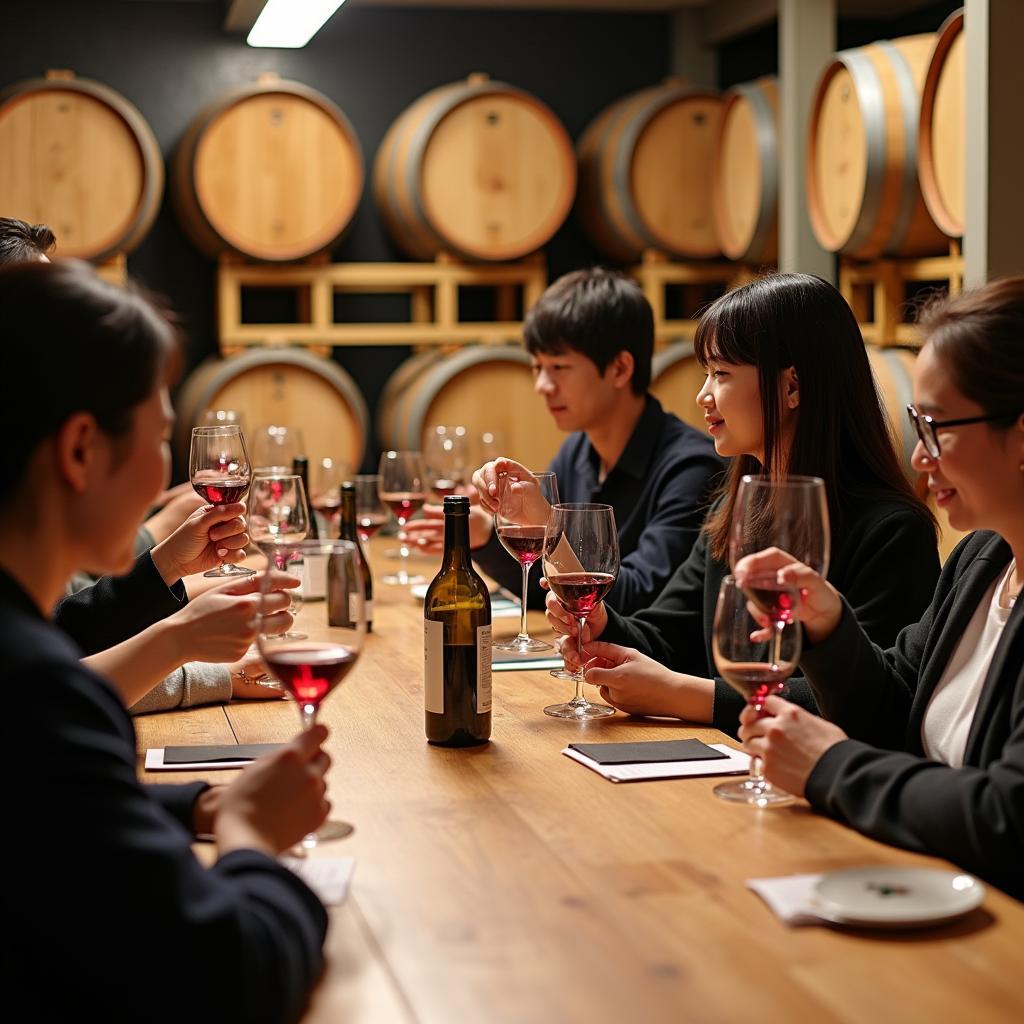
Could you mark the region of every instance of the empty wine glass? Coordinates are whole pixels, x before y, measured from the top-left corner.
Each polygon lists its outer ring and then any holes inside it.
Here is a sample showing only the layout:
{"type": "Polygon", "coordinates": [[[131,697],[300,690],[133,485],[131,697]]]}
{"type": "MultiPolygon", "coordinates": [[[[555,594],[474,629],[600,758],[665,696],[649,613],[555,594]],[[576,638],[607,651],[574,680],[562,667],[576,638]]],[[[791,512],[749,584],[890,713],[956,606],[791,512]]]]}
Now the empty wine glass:
{"type": "MultiPolygon", "coordinates": [[[[426,496],[426,474],[421,453],[406,451],[386,451],[381,456],[379,474],[379,497],[396,518],[400,530],[424,504],[426,496]]],[[[400,547],[401,564],[398,573],[384,577],[383,582],[394,585],[405,585],[424,582],[423,577],[411,577],[407,572],[409,550],[403,540],[400,547]]]]}
{"type": "MultiPolygon", "coordinates": [[[[223,426],[194,427],[192,431],[189,468],[190,481],[198,494],[213,505],[222,506],[242,501],[250,486],[251,468],[243,434],[237,423],[223,426]]],[[[205,577],[235,577],[254,575],[254,570],[223,561],[218,568],[204,572],[205,577]]]]}
{"type": "Polygon", "coordinates": [[[494,518],[495,531],[504,548],[520,563],[522,571],[520,632],[516,637],[493,645],[496,650],[527,654],[553,649],[552,645],[530,637],[528,631],[527,600],[529,574],[533,565],[543,554],[546,523],[552,506],[558,503],[557,483],[554,472],[530,472],[522,478],[512,473],[499,477],[499,506],[494,518]]]}
{"type": "Polygon", "coordinates": [[[618,540],[613,508],[609,505],[589,503],[562,503],[553,505],[545,530],[543,563],[545,576],[551,589],[562,605],[577,620],[578,632],[577,642],[580,666],[574,677],[577,692],[569,702],[544,708],[544,713],[554,717],[586,720],[615,714],[614,708],[588,701],[583,693],[584,679],[582,645],[582,633],[590,612],[607,594],[615,582],[619,567],[618,540]]]}
{"type": "Polygon", "coordinates": [[[380,498],[380,474],[361,474],[354,477],[356,504],[357,526],[360,539],[365,542],[371,539],[387,521],[389,513],[380,498]]]}
{"type": "MultiPolygon", "coordinates": [[[[304,606],[303,623],[307,635],[300,639],[269,635],[261,631],[257,640],[259,651],[270,673],[299,706],[303,730],[313,728],[321,702],[347,678],[359,658],[365,637],[366,623],[362,579],[363,568],[355,544],[339,540],[303,541],[280,544],[280,552],[286,564],[300,570],[305,559],[315,557],[326,560],[328,581],[327,600],[304,606]]],[[[303,847],[313,848],[321,841],[346,837],[354,830],[350,823],[329,821],[302,840],[303,847]]],[[[272,578],[268,573],[261,584],[261,591],[265,596],[273,588],[272,578]]]]}
{"type": "MultiPolygon", "coordinates": [[[[798,662],[801,650],[801,629],[792,614],[799,596],[796,587],[785,587],[773,582],[774,591],[767,591],[782,599],[774,601],[791,610],[781,623],[774,617],[771,625],[764,628],[750,612],[750,591],[741,590],[733,576],[726,576],[722,582],[716,606],[712,637],[713,656],[718,673],[760,713],[767,697],[783,693],[785,681],[792,673],[798,662]]],[[[772,806],[792,801],[792,795],[776,789],[764,779],[761,758],[752,757],[749,778],[740,781],[720,784],[713,790],[720,799],[762,807],[772,806]]],[[[761,611],[765,610],[760,601],[754,605],[761,611]]]]}
{"type": "Polygon", "coordinates": [[[253,455],[255,464],[261,466],[285,466],[290,470],[295,458],[306,454],[305,442],[300,428],[279,424],[271,424],[258,429],[253,445],[253,455]]]}

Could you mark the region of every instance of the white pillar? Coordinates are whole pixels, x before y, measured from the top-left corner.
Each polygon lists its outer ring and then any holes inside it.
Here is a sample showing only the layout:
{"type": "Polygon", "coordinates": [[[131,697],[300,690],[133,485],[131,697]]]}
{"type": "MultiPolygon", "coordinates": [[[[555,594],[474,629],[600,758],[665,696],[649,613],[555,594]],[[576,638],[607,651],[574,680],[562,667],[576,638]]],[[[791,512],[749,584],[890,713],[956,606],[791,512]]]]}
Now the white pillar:
{"type": "Polygon", "coordinates": [[[780,195],[779,244],[779,270],[816,274],[830,281],[835,281],[835,255],[821,248],[813,234],[807,209],[805,163],[807,129],[815,87],[822,69],[836,49],[836,0],[779,0],[780,195]]]}

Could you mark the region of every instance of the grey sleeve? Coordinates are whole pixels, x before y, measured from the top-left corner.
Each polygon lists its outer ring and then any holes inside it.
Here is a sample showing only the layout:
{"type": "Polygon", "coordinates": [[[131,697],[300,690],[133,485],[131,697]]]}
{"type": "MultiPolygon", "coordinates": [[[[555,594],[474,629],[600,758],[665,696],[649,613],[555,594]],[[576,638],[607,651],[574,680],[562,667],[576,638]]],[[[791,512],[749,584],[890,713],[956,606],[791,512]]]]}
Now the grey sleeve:
{"type": "Polygon", "coordinates": [[[184,708],[205,704],[228,702],[232,696],[232,684],[230,674],[226,666],[191,661],[170,674],[128,710],[134,715],[184,708]]]}

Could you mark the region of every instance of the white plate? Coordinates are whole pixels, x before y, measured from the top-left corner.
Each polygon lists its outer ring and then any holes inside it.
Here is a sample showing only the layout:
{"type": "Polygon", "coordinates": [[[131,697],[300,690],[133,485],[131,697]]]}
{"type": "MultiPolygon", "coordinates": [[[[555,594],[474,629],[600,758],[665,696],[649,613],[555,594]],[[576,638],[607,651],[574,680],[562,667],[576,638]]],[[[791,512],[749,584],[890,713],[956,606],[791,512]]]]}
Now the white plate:
{"type": "Polygon", "coordinates": [[[422,584],[415,584],[410,587],[410,594],[412,598],[421,602],[425,599],[428,587],[428,584],[424,583],[422,584]]]}
{"type": "Polygon", "coordinates": [[[878,927],[911,927],[942,923],[964,915],[980,905],[984,897],[984,886],[975,878],[965,873],[922,868],[874,866],[827,873],[815,885],[815,913],[827,920],[842,924],[878,927]]]}

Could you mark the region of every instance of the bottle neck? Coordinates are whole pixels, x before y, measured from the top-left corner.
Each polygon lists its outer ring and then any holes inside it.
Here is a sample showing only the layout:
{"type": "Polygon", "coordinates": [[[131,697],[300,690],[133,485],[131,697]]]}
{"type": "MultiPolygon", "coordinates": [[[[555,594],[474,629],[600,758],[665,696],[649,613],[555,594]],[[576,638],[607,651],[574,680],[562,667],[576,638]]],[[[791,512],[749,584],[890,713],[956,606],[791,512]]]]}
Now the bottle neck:
{"type": "Polygon", "coordinates": [[[358,542],[356,515],[355,492],[342,490],[341,495],[341,508],[339,534],[341,539],[358,542]]]}
{"type": "Polygon", "coordinates": [[[442,563],[443,567],[471,567],[469,543],[469,520],[467,515],[445,513],[444,548],[442,563]]]}

